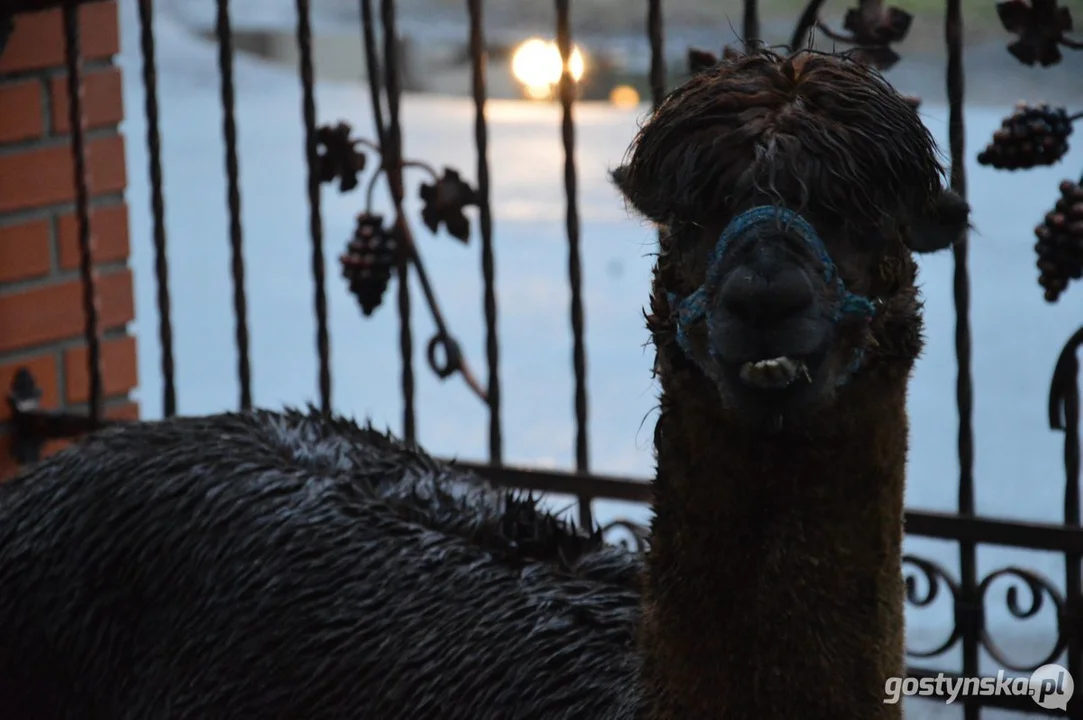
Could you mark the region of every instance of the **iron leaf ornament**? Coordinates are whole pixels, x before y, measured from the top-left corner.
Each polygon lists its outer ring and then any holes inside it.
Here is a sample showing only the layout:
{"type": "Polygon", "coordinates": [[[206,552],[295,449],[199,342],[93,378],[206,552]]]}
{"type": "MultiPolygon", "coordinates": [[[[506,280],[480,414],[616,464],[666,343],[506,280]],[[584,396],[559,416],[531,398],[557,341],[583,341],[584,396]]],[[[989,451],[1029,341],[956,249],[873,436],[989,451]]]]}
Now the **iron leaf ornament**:
{"type": "MultiPolygon", "coordinates": [[[[906,38],[912,23],[912,15],[894,6],[886,6],[882,0],[860,0],[859,5],[846,11],[843,24],[845,32],[835,31],[819,18],[815,19],[814,26],[830,39],[856,46],[848,55],[856,61],[875,68],[880,71],[885,71],[896,64],[901,57],[890,45],[906,38]]],[[[795,37],[801,37],[807,20],[804,16],[795,37]]]]}
{"type": "MultiPolygon", "coordinates": [[[[978,155],[978,163],[999,169],[1016,170],[1052,165],[1060,161],[1068,150],[1068,139],[1072,132],[1072,123],[1083,118],[1083,113],[1069,115],[1065,108],[1019,103],[995,133],[992,140],[978,155]]],[[[1047,302],[1055,303],[1070,283],[1083,277],[1083,193],[1079,184],[1066,179],[1059,187],[1061,196],[1035,229],[1038,280],[1047,302]]],[[[1070,11],[1056,0],[1005,0],[996,4],[998,16],[1005,30],[1018,38],[1007,47],[1010,54],[1025,65],[1047,67],[1058,64],[1063,58],[1060,48],[1083,49],[1083,43],[1065,36],[1074,28],[1070,11]]]]}
{"type": "Polygon", "coordinates": [[[343,121],[334,126],[322,126],[317,129],[316,136],[319,158],[318,172],[321,183],[328,183],[338,179],[341,192],[347,192],[358,186],[358,175],[364,170],[366,163],[366,156],[356,148],[359,142],[350,138],[352,127],[343,121]]]}
{"type": "Polygon", "coordinates": [[[719,62],[719,58],[713,53],[708,51],[695,48],[688,49],[688,70],[689,74],[694,75],[707,70],[715,65],[719,62]]]}
{"type": "Polygon", "coordinates": [[[1068,8],[1059,6],[1058,0],[1007,0],[996,4],[998,15],[1005,30],[1018,36],[1018,40],[1008,45],[1008,50],[1017,60],[1029,66],[1036,64],[1046,67],[1059,63],[1062,59],[1061,44],[1079,50],[1083,45],[1065,37],[1065,33],[1073,29],[1072,17],[1068,8]]]}
{"type": "Polygon", "coordinates": [[[421,184],[419,195],[423,202],[422,217],[423,223],[435,234],[442,223],[449,234],[464,243],[469,242],[470,224],[463,211],[465,207],[478,204],[478,194],[454,169],[445,167],[443,175],[430,184],[421,184]]]}
{"type": "Polygon", "coordinates": [[[911,14],[895,6],[885,6],[883,0],[860,0],[858,7],[849,9],[844,16],[843,27],[852,34],[855,44],[875,46],[885,46],[903,41],[908,34],[912,24],[913,18],[911,14]]]}
{"type": "Polygon", "coordinates": [[[691,47],[688,51],[688,66],[689,74],[694,75],[709,69],[713,67],[723,60],[731,60],[742,55],[741,51],[729,45],[727,45],[722,48],[721,58],[713,52],[691,47]]]}

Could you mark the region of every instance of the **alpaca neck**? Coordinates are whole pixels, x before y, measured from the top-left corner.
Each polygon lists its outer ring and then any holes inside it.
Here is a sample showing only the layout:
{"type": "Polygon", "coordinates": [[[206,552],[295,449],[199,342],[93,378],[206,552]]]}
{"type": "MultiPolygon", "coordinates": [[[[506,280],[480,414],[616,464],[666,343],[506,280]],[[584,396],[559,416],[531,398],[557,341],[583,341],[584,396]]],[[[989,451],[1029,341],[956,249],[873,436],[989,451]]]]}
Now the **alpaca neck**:
{"type": "Polygon", "coordinates": [[[714,393],[681,393],[679,401],[665,394],[656,436],[658,469],[653,487],[655,514],[644,597],[642,639],[644,689],[650,718],[722,718],[726,720],[860,720],[901,718],[901,707],[883,704],[885,679],[904,673],[903,592],[900,564],[906,437],[905,380],[868,377],[841,392],[830,413],[803,429],[786,429],[772,435],[751,431],[729,421],[710,400],[714,393]]]}

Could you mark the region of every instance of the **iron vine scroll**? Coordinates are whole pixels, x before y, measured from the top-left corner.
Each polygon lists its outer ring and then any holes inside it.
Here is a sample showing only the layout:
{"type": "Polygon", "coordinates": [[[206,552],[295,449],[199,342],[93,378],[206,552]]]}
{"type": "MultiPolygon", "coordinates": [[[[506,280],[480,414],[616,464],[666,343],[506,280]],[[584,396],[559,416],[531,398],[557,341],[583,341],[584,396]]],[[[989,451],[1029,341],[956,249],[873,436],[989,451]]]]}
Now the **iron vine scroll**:
{"type": "MultiPolygon", "coordinates": [[[[375,188],[381,179],[386,179],[386,161],[382,147],[373,141],[351,137],[352,128],[348,123],[340,122],[334,126],[321,126],[316,130],[319,149],[319,179],[323,184],[337,181],[340,192],[349,192],[359,187],[359,176],[369,164],[364,150],[374,153],[380,161],[365,186],[365,210],[357,216],[357,226],[340,259],[343,274],[364,315],[369,317],[380,305],[401,252],[416,271],[430,312],[438,330],[429,341],[426,356],[431,369],[443,380],[458,372],[476,396],[484,402],[488,401],[487,393],[464,357],[459,344],[449,331],[409,225],[405,222],[387,223],[382,216],[373,212],[375,188]]],[[[402,160],[401,169],[418,169],[428,174],[429,182],[420,185],[419,196],[422,201],[421,220],[435,234],[442,226],[452,237],[465,244],[470,240],[470,222],[464,212],[465,208],[477,205],[477,192],[453,168],[445,168],[442,174],[426,163],[416,160],[402,160]]]]}

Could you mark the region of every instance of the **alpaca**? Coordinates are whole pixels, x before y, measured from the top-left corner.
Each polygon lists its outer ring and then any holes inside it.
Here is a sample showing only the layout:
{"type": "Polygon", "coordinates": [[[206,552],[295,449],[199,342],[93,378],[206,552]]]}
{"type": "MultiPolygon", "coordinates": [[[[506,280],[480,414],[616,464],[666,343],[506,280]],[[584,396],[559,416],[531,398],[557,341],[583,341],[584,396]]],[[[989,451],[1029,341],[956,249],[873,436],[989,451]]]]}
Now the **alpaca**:
{"type": "Polygon", "coordinates": [[[903,588],[901,566],[904,476],[908,439],[906,395],[909,376],[922,345],[922,321],[913,254],[949,247],[968,227],[969,207],[944,186],[933,142],[914,110],[875,73],[849,61],[806,52],[786,60],[768,53],[724,62],[673,92],[637,136],[630,161],[615,177],[633,208],[665,229],[655,270],[648,325],[656,347],[656,371],[662,390],[655,440],[657,473],[652,485],[654,515],[642,599],[640,686],[651,718],[900,718],[900,706],[883,704],[885,680],[904,673],[903,588]]]}
{"type": "Polygon", "coordinates": [[[934,144],[915,112],[877,73],[843,57],[806,51],[787,57],[764,51],[726,59],[674,91],[642,127],[614,180],[633,210],[663,228],[648,314],[660,388],[650,549],[644,558],[610,546],[536,508],[533,498],[507,495],[373,431],[312,414],[260,412],[140,423],[104,430],[0,486],[0,718],[359,718],[417,720],[594,719],[897,720],[902,709],[883,703],[885,680],[903,673],[902,499],[907,441],[906,388],[923,340],[913,252],[943,250],[966,230],[969,209],[945,187],[934,144]]]}
{"type": "Polygon", "coordinates": [[[536,510],[533,499],[509,496],[378,433],[338,418],[328,423],[317,414],[256,412],[109,427],[0,486],[0,718],[11,720],[333,719],[590,718],[633,697],[630,685],[641,559],[536,510]]]}

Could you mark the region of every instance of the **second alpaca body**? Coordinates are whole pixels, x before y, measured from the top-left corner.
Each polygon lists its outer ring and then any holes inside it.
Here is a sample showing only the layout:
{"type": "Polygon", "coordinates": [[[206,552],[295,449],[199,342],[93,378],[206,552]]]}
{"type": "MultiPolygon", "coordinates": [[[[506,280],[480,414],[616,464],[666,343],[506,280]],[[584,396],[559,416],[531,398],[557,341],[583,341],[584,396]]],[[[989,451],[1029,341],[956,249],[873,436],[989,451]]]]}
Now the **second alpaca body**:
{"type": "Polygon", "coordinates": [[[260,412],[137,424],[106,430],[0,487],[0,718],[7,720],[469,720],[633,717],[621,707],[633,697],[638,562],[635,556],[581,536],[526,501],[512,502],[502,493],[472,487],[476,480],[369,430],[311,415],[260,412]]]}

